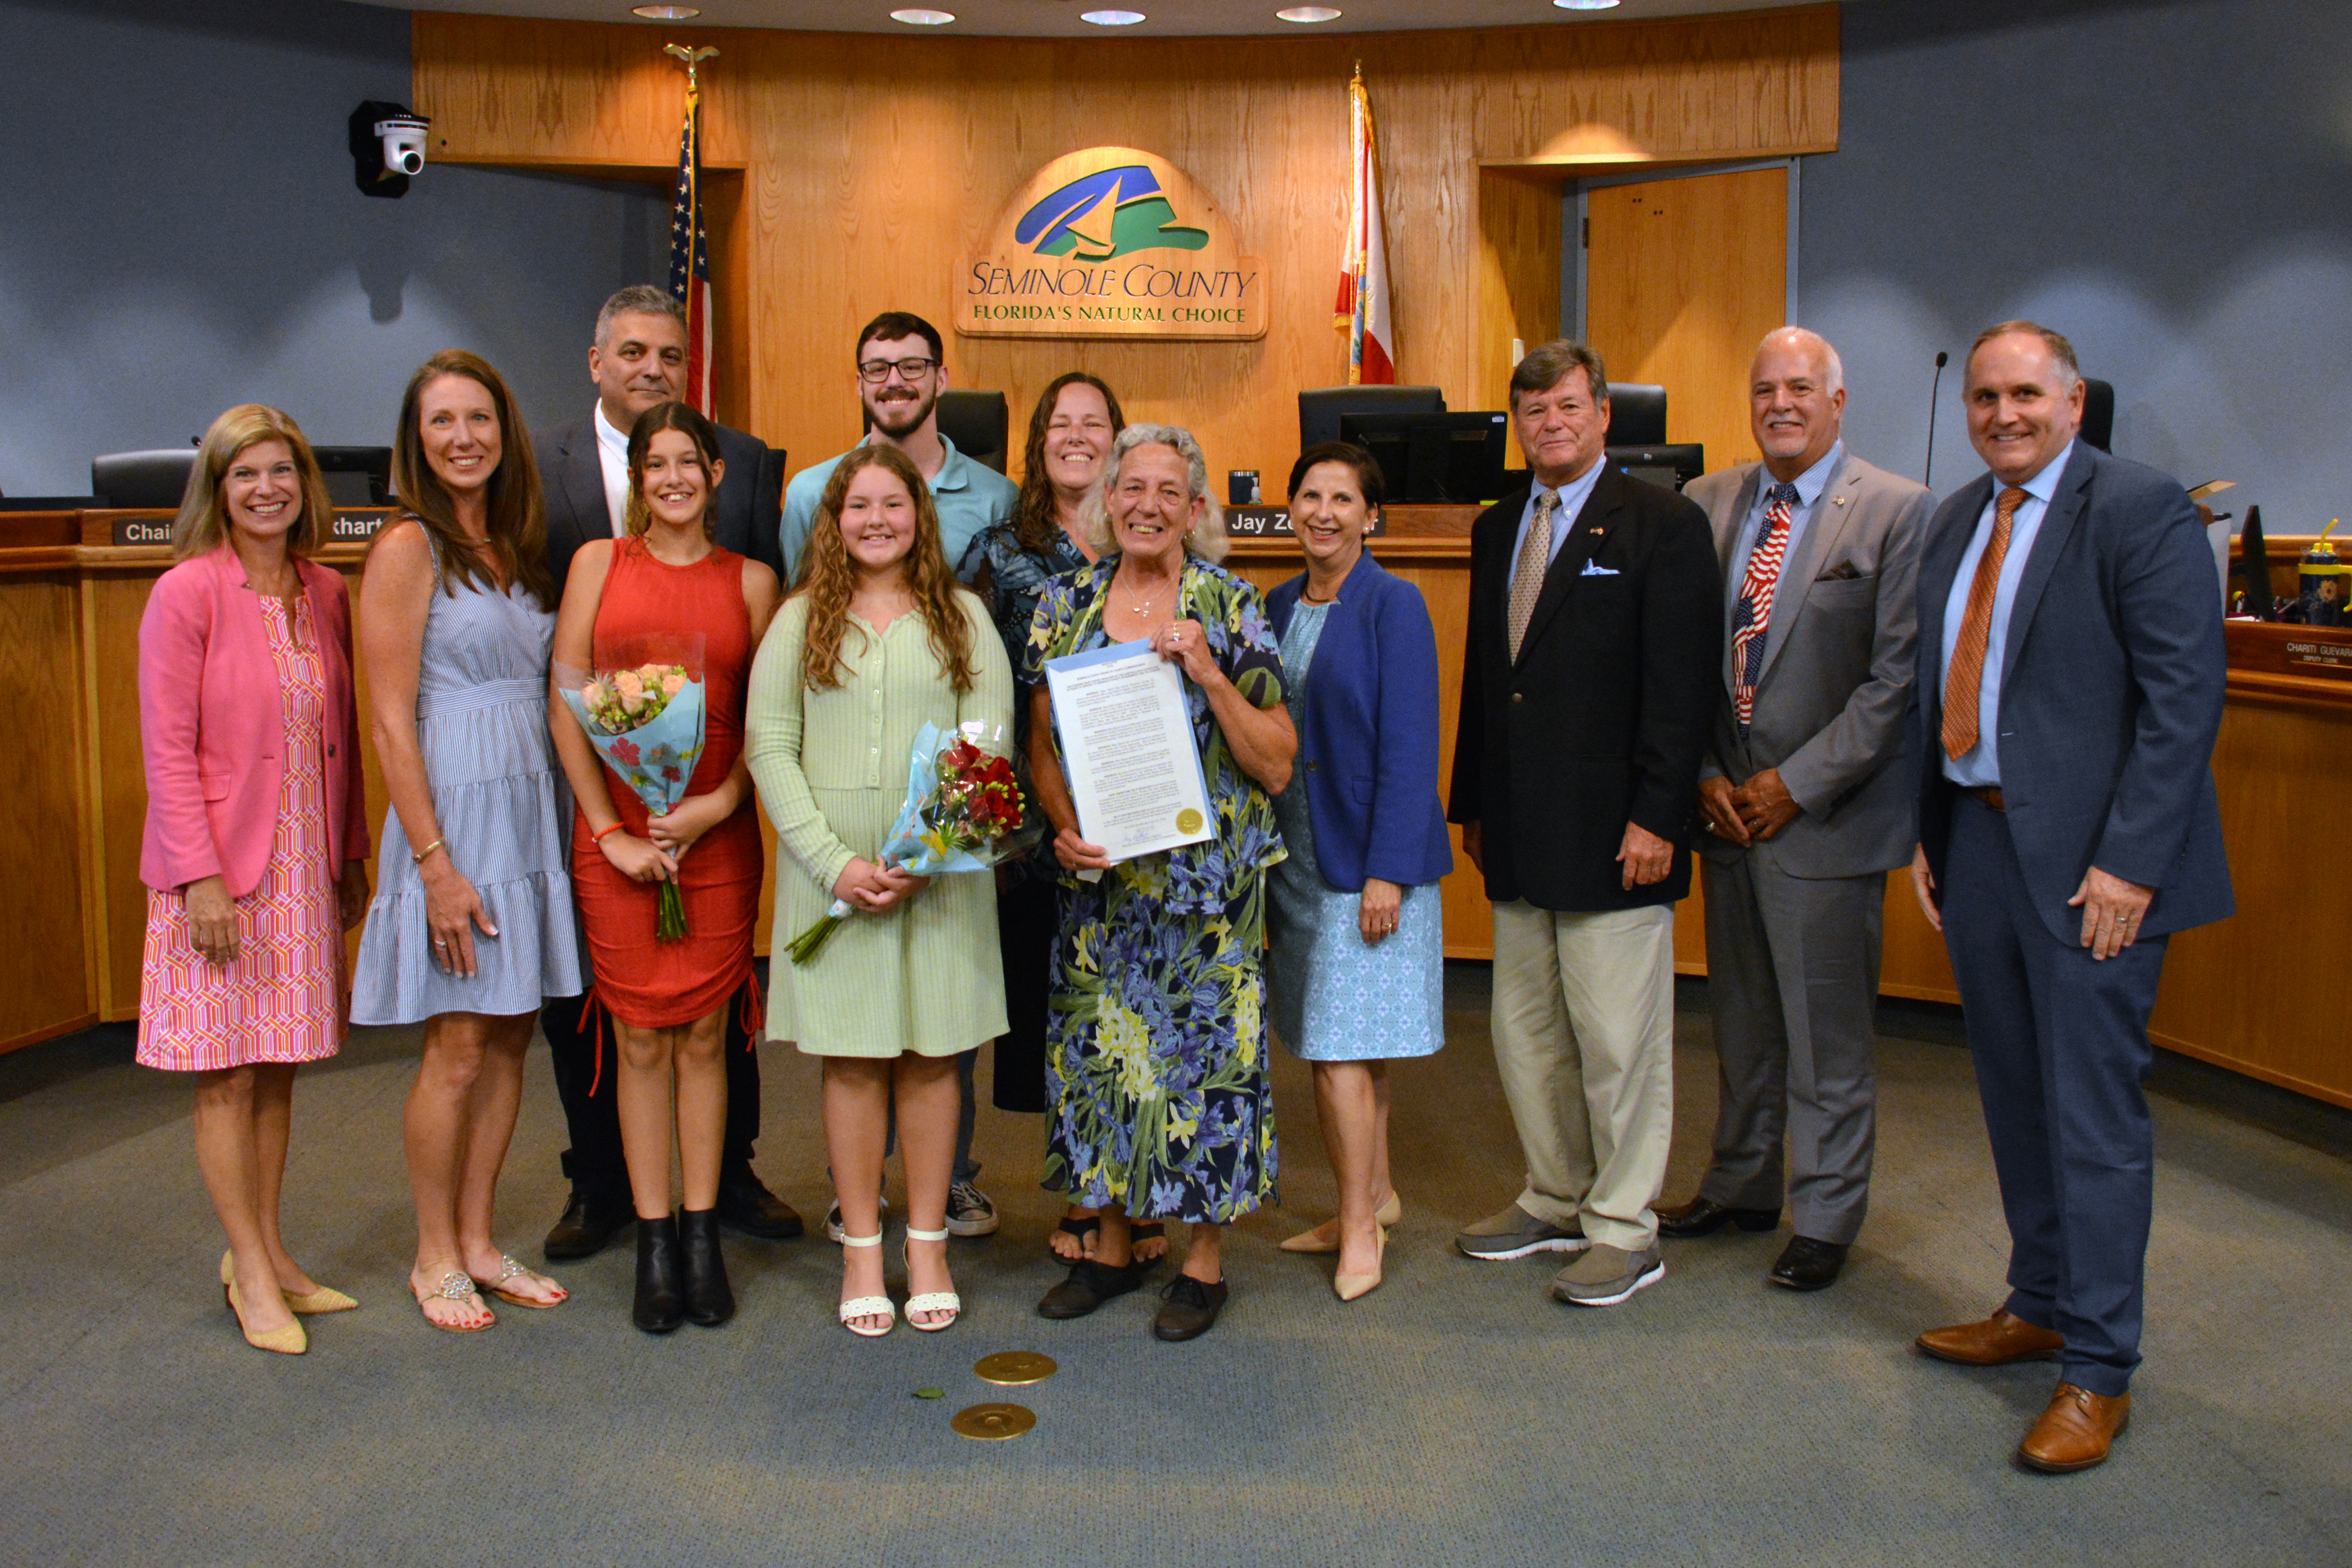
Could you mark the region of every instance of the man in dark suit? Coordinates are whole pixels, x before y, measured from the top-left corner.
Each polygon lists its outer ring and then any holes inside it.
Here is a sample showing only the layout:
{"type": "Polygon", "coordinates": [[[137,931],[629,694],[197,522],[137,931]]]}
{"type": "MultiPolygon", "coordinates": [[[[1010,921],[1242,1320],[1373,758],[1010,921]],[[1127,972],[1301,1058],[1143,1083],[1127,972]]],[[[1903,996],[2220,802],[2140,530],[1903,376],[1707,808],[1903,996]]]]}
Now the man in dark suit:
{"type": "Polygon", "coordinates": [[[1506,1260],[1548,1251],[1577,1255],[1552,1282],[1554,1298],[1580,1307],[1615,1304],[1664,1275],[1652,1205],[1663,1182],[1672,1117],[1673,907],[1688,890],[1697,775],[1717,700],[1722,631],[1719,571],[1705,513],[1675,493],[1633,480],[1603,458],[1611,404],[1601,359],[1583,345],[1556,341],[1522,359],[1509,384],[1512,418],[1533,482],[1482,514],[1474,526],[1467,649],[1449,812],[1495,905],[1493,1045],[1528,1168],[1524,1191],[1511,1205],[1462,1231],[1455,1245],[1469,1257],[1506,1260]]]}
{"type": "MultiPolygon", "coordinates": [[[[565,582],[573,554],[590,538],[614,538],[622,532],[627,490],[627,434],[643,411],[679,396],[688,359],[684,310],[662,289],[640,284],[618,290],[601,308],[587,363],[598,395],[588,416],[546,430],[537,444],[545,501],[548,561],[559,585],[565,582]]],[[[541,1015],[572,1142],[562,1161],[572,1188],[567,1206],[543,1243],[547,1258],[559,1261],[591,1257],[635,1218],[610,1074],[596,1088],[597,1030],[585,1027],[582,998],[551,999],[541,1015]]],[[[798,1236],[803,1225],[796,1211],[769,1192],[751,1167],[751,1147],[759,1131],[760,1085],[757,1053],[730,1010],[726,1049],[729,1104],[718,1211],[722,1225],[767,1239],[798,1236]]],[[[720,426],[719,449],[726,468],[716,497],[716,543],[776,567],[783,457],[751,436],[720,426]]]]}
{"type": "Polygon", "coordinates": [[[1693,480],[1685,493],[1707,510],[1725,574],[1727,647],[1710,755],[1700,780],[1708,989],[1720,1072],[1713,1158],[1694,1200],[1659,1213],[1667,1237],[1773,1229],[1782,1206],[1784,1131],[1793,1235],[1767,1277],[1782,1288],[1813,1291],[1834,1282],[1864,1220],[1874,1146],[1874,1018],[1887,873],[1906,864],[1916,842],[1913,772],[1901,763],[1916,656],[1916,569],[1932,499],[1925,489],[1855,458],[1841,439],[1845,391],[1836,351],[1814,332],[1785,326],[1763,339],[1750,370],[1751,427],[1763,458],[1693,480]]]}
{"type": "Polygon", "coordinates": [[[1971,346],[1964,392],[1972,442],[1991,470],[1938,508],[1922,556],[1913,740],[1922,756],[1914,879],[1923,910],[1943,931],[1959,988],[2011,1245],[2009,1299],[1986,1321],[1929,1331],[1916,1343],[1930,1356],[1980,1366],[2057,1354],[2061,1383],[2017,1453],[2032,1468],[2067,1472],[2100,1464],[2129,1415],[2128,1379],[2137,1363],[2152,1196],[2152,1132],[2143,1087],[2153,1056],[2147,1032],[2168,934],[2226,917],[2234,909],[2210,763],[2225,698],[2221,593],[2208,541],[2188,495],[2168,477],[2076,442],[2084,391],[2072,345],[2045,327],[2012,321],[1990,329],[1971,346]]]}

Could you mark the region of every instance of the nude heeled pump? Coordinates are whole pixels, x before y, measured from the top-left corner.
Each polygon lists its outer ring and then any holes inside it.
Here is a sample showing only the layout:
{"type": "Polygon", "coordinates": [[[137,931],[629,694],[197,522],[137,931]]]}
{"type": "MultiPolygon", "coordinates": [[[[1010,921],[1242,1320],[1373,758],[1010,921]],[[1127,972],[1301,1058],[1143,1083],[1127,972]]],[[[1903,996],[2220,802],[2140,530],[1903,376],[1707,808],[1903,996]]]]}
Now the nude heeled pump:
{"type": "Polygon", "coordinates": [[[1355,1300],[1375,1289],[1382,1283],[1385,1251],[1388,1231],[1386,1226],[1376,1226],[1376,1258],[1374,1270],[1364,1274],[1336,1273],[1334,1279],[1334,1292],[1343,1302],[1355,1300]]]}
{"type": "MultiPolygon", "coordinates": [[[[281,1294],[290,1310],[299,1315],[320,1315],[354,1310],[359,1304],[354,1299],[334,1289],[321,1286],[310,1292],[299,1295],[281,1290],[281,1294]]],[[[233,1251],[225,1251],[221,1264],[221,1283],[226,1288],[234,1283],[233,1251]]]]}
{"type": "MultiPolygon", "coordinates": [[[[1336,1217],[1311,1229],[1299,1233],[1278,1243],[1278,1249],[1292,1253],[1319,1255],[1336,1253],[1339,1248],[1338,1237],[1338,1221],[1336,1217]]],[[[1388,1199],[1375,1211],[1375,1223],[1384,1227],[1392,1226],[1402,1222],[1401,1198],[1392,1191],[1388,1199]]]]}
{"type": "Polygon", "coordinates": [[[239,1328],[247,1342],[257,1349],[277,1353],[297,1355],[306,1353],[308,1346],[306,1331],[299,1321],[273,1330],[257,1331],[245,1325],[239,1308],[239,1296],[232,1269],[229,1278],[224,1284],[225,1301],[237,1320],[239,1328]]]}

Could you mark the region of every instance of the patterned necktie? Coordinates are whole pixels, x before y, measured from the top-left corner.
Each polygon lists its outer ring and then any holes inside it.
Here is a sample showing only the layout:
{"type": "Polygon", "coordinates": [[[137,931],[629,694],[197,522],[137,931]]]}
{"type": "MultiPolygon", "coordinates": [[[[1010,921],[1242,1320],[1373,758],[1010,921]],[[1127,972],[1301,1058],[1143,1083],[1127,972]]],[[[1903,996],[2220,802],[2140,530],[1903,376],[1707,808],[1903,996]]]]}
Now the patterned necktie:
{"type": "Polygon", "coordinates": [[[1736,716],[1743,735],[1751,724],[1756,688],[1764,658],[1770,616],[1798,493],[1794,484],[1781,483],[1769,492],[1761,537],[1749,552],[1733,619],[1731,648],[1736,716]]]}
{"type": "Polygon", "coordinates": [[[1551,560],[1552,514],[1559,500],[1557,490],[1545,489],[1538,498],[1536,514],[1526,533],[1516,560],[1507,608],[1508,646],[1512,662],[1516,662],[1551,560]]]}
{"type": "Polygon", "coordinates": [[[1979,738],[1979,711],[1984,659],[1988,649],[1992,609],[2016,512],[2029,492],[2010,487],[2000,493],[1990,539],[1979,560],[1947,676],[1940,739],[1947,756],[1956,761],[1976,747],[1979,738]]]}

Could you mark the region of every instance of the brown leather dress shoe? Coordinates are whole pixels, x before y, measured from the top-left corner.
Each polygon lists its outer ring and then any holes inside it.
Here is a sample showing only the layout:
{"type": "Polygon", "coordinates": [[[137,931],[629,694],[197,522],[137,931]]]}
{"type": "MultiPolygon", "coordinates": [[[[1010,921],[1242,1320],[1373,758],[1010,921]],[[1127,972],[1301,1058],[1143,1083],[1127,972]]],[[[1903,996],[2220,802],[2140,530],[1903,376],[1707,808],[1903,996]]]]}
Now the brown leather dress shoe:
{"type": "Polygon", "coordinates": [[[2064,1342],[2058,1332],[2029,1323],[2000,1309],[1985,1321],[1930,1330],[1918,1336],[1915,1343],[1927,1354],[1949,1362],[1988,1367],[2049,1356],[2063,1349],[2064,1342]]]}
{"type": "Polygon", "coordinates": [[[2101,1396],[2071,1384],[2060,1383],[2049,1405],[2016,1452],[2021,1462],[2045,1473],[2070,1473],[2093,1468],[2105,1461],[2113,1440],[2128,1424],[2130,1395],[2101,1396]]]}

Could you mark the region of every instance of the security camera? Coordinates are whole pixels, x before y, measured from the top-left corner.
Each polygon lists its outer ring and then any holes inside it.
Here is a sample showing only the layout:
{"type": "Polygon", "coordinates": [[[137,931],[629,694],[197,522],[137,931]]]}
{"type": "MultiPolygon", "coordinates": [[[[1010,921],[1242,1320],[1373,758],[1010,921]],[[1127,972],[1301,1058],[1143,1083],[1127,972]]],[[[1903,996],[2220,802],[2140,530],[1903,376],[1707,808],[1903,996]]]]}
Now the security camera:
{"type": "Polygon", "coordinates": [[[404,115],[380,121],[373,126],[373,132],[382,143],[383,166],[388,173],[412,177],[422,172],[425,162],[425,137],[429,126],[428,120],[412,115],[404,115]]]}
{"type": "Polygon", "coordinates": [[[348,122],[348,144],[354,162],[354,182],[364,195],[395,199],[406,194],[410,177],[422,172],[425,163],[429,120],[395,102],[372,100],[361,103],[352,112],[348,122]]]}

